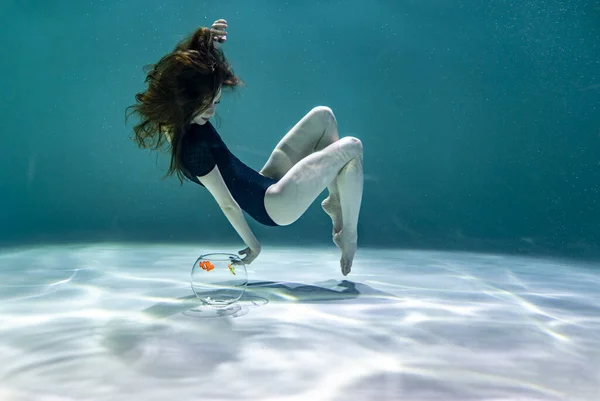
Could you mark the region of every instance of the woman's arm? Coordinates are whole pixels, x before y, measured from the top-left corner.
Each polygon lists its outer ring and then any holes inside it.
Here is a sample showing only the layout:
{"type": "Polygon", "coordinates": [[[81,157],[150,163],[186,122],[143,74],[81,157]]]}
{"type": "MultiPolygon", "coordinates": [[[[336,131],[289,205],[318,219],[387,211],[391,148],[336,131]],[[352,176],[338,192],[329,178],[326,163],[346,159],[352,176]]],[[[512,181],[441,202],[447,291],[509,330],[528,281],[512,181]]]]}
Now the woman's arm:
{"type": "Polygon", "coordinates": [[[251,230],[241,209],[231,194],[224,181],[217,165],[207,174],[201,177],[197,176],[200,181],[212,195],[231,224],[250,250],[239,251],[248,254],[244,259],[244,263],[249,264],[257,257],[261,250],[261,246],[251,230]]]}

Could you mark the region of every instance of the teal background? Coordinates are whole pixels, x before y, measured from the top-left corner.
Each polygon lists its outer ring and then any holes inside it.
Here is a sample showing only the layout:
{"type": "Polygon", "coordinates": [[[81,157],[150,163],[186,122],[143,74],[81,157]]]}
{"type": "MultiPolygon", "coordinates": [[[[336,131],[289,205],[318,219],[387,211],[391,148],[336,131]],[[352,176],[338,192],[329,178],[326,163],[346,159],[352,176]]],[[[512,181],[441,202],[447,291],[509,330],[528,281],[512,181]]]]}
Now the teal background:
{"type": "MultiPolygon", "coordinates": [[[[241,242],[208,193],[190,182],[180,186],[176,178],[162,179],[168,157],[139,149],[129,138],[131,126],[124,125],[124,110],[143,87],[143,66],[156,61],[198,25],[209,25],[217,18],[226,18],[230,27],[225,52],[247,87],[224,98],[216,125],[234,154],[258,170],[282,135],[314,105],[330,105],[339,121],[341,134],[360,137],[365,147],[365,189],[359,229],[360,246],[477,249],[587,256],[598,255],[600,212],[598,201],[600,176],[600,2],[588,1],[322,1],[154,1],[8,1],[0,4],[0,33],[4,55],[0,60],[2,156],[0,160],[0,242],[4,244],[91,241],[210,241],[241,242]]],[[[330,221],[317,203],[293,226],[271,229],[249,221],[262,244],[330,244],[330,221]]]]}

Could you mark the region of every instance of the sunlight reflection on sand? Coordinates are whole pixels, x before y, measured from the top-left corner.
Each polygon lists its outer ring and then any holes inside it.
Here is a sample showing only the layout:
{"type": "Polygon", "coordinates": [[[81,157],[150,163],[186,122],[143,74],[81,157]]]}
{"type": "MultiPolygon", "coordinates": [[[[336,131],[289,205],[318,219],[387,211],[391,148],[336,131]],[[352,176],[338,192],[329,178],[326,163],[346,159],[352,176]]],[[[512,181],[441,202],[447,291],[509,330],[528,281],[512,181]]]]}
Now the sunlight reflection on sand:
{"type": "MultiPolygon", "coordinates": [[[[160,400],[181,398],[255,400],[483,400],[595,400],[600,386],[600,269],[571,262],[498,255],[418,251],[360,250],[350,277],[341,277],[336,249],[310,249],[311,258],[306,259],[307,249],[265,248],[259,259],[247,268],[251,287],[232,313],[204,318],[188,312],[198,306],[189,285],[191,265],[200,253],[197,247],[180,246],[103,244],[75,246],[54,246],[5,250],[0,253],[0,396],[2,400],[160,400]]],[[[205,249],[232,252],[213,245],[205,249]]]]}

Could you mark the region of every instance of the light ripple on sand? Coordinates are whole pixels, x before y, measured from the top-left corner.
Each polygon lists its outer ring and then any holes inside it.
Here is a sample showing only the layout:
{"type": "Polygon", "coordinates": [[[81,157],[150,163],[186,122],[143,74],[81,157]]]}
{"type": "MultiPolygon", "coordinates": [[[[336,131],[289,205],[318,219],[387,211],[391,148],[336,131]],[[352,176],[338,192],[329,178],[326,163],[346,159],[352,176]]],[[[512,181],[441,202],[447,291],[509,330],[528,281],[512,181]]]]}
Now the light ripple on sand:
{"type": "Polygon", "coordinates": [[[231,315],[204,319],[181,313],[196,305],[189,287],[190,268],[198,254],[197,248],[178,246],[100,244],[23,248],[0,253],[0,321],[0,394],[2,400],[163,400],[167,398],[294,400],[389,400],[408,399],[483,400],[488,399],[593,400],[600,383],[600,296],[597,291],[600,278],[592,266],[561,261],[498,255],[412,251],[361,250],[347,282],[340,278],[336,250],[312,248],[310,262],[304,259],[307,249],[266,249],[249,271],[250,281],[270,280],[282,284],[253,289],[252,295],[265,302],[247,300],[231,315]]]}

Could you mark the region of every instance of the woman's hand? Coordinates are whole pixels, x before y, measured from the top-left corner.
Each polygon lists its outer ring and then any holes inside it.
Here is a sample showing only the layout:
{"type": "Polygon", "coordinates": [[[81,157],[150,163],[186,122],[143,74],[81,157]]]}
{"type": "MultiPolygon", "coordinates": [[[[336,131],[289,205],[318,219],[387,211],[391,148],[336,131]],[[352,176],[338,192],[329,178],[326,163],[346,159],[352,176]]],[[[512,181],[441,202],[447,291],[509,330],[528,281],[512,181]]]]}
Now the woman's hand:
{"type": "Polygon", "coordinates": [[[213,33],[215,46],[218,47],[227,40],[226,36],[228,35],[226,30],[228,26],[226,20],[222,19],[217,19],[213,24],[211,28],[211,32],[213,33]]]}
{"type": "Polygon", "coordinates": [[[254,247],[252,248],[248,247],[238,252],[239,255],[246,255],[246,257],[242,259],[243,263],[247,265],[251,263],[257,258],[261,251],[261,247],[259,245],[258,247],[254,247]]]}

